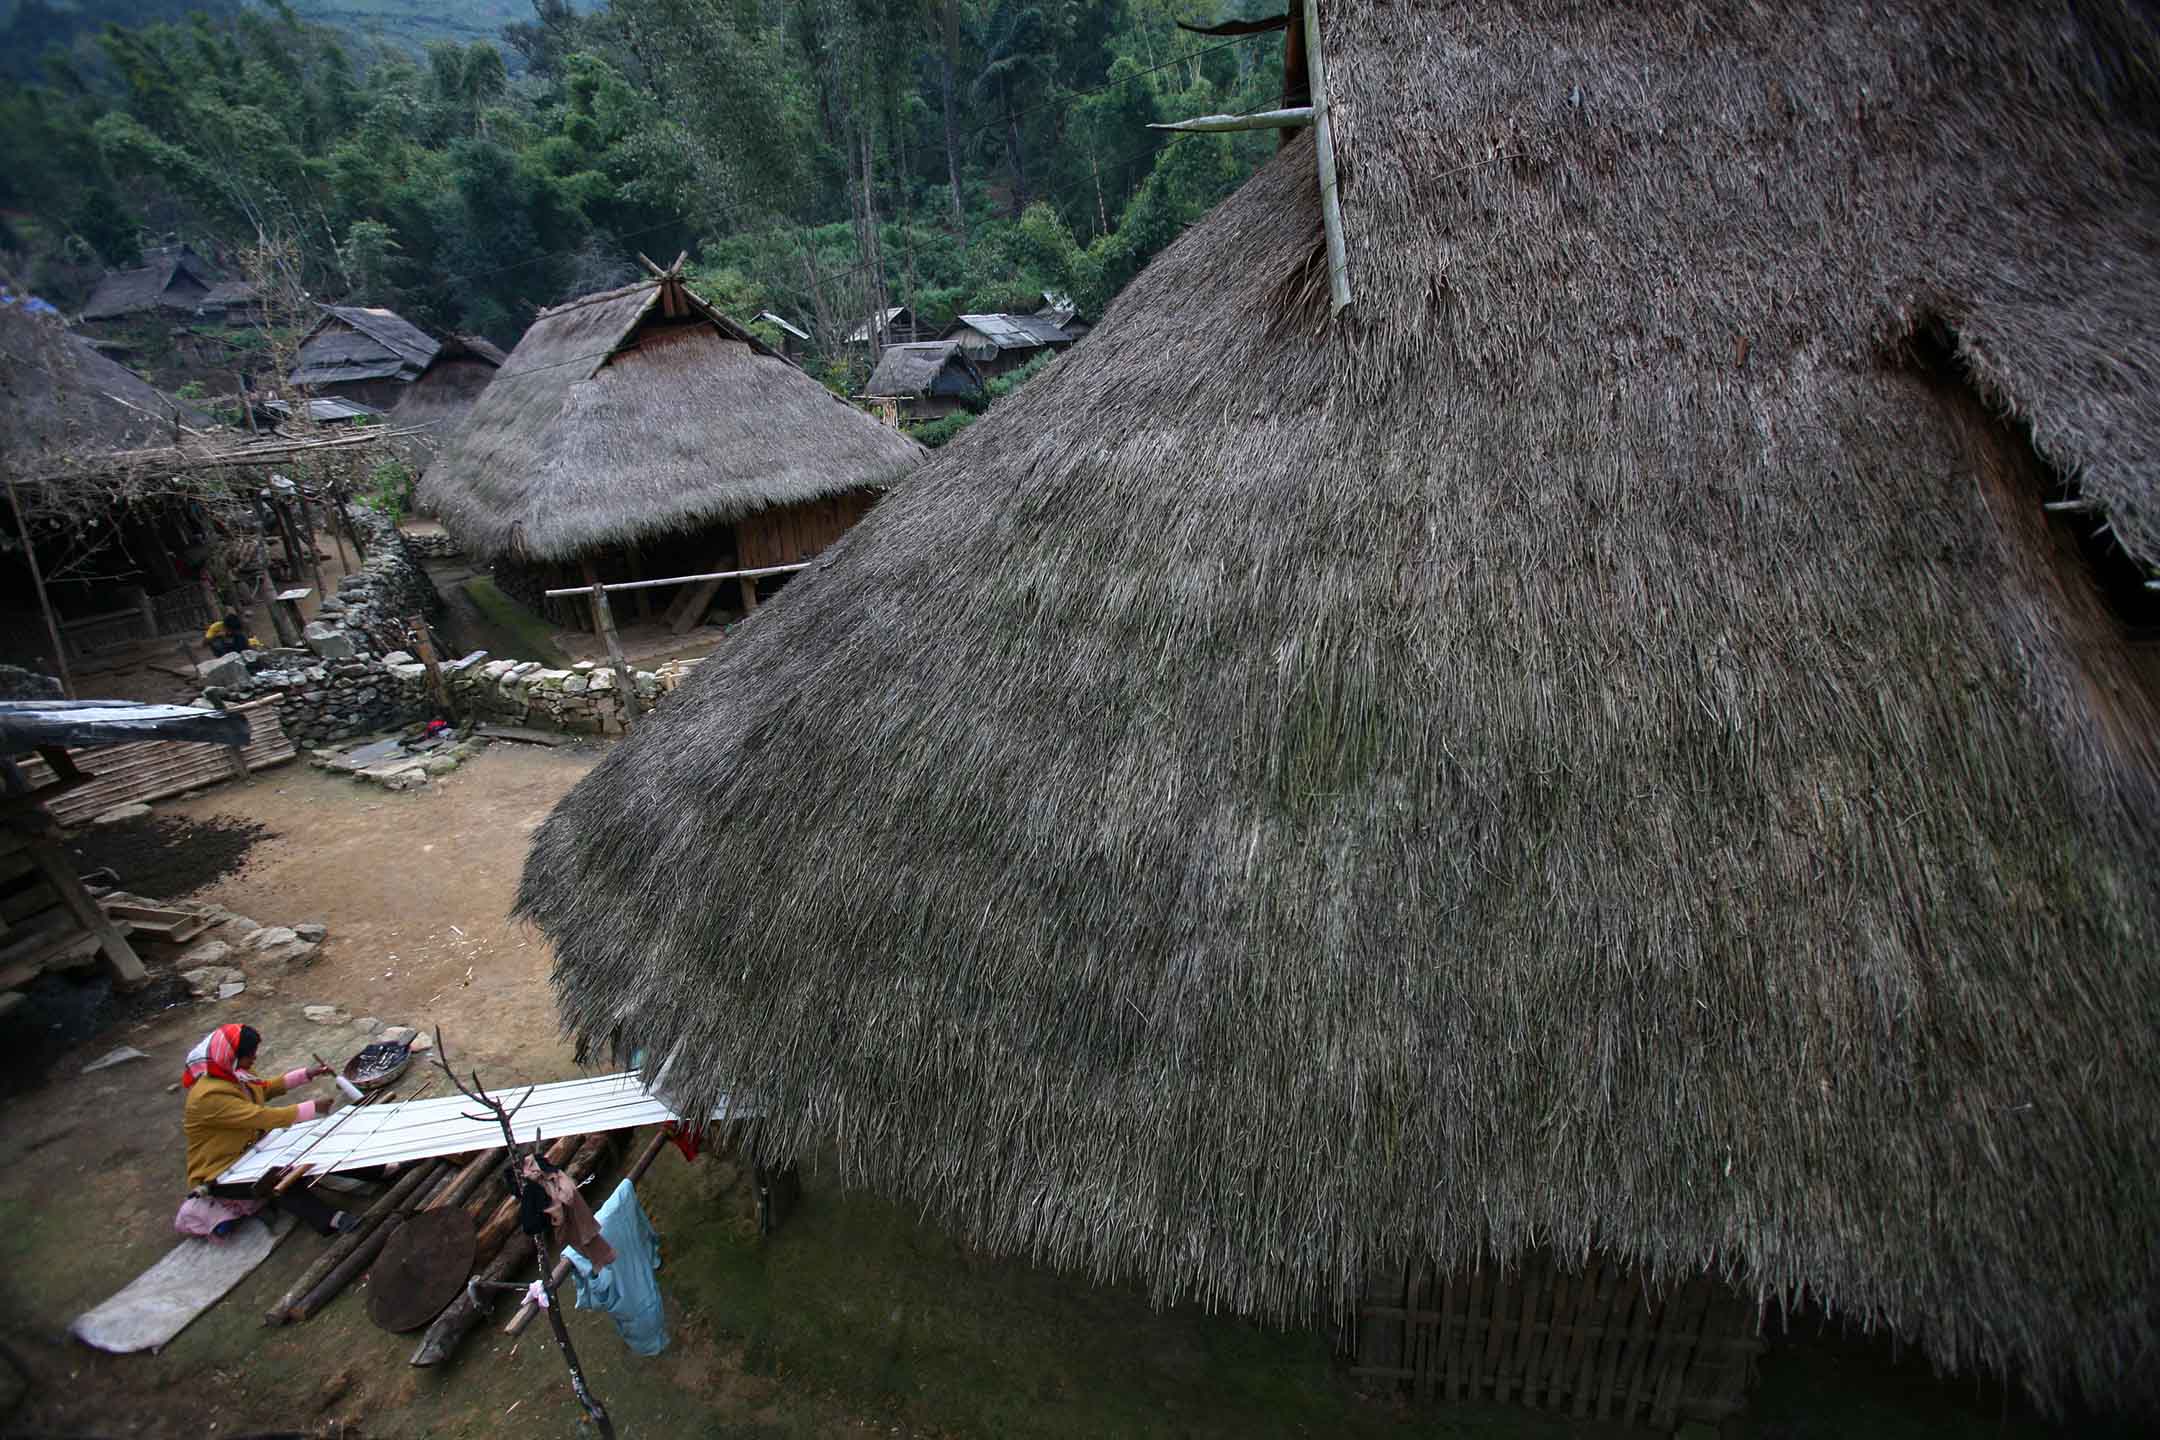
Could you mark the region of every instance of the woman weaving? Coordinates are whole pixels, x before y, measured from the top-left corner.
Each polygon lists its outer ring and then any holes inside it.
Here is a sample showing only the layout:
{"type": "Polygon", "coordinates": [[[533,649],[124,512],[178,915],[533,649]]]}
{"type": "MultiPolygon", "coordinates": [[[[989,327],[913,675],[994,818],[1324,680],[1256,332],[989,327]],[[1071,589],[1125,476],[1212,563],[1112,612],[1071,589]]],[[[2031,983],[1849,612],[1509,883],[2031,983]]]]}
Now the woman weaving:
{"type": "Polygon", "coordinates": [[[353,1218],[301,1189],[263,1200],[251,1197],[247,1186],[219,1187],[212,1182],[266,1131],[331,1113],[335,1099],[313,1099],[276,1107],[266,1102],[331,1071],[325,1066],[302,1067],[268,1079],[250,1071],[259,1049],[260,1035],[252,1027],[230,1023],[214,1030],[189,1054],[182,1079],[186,1092],[183,1124],[189,1192],[175,1217],[175,1228],[184,1234],[222,1237],[240,1220],[270,1205],[292,1214],[325,1236],[351,1228],[353,1218]]]}

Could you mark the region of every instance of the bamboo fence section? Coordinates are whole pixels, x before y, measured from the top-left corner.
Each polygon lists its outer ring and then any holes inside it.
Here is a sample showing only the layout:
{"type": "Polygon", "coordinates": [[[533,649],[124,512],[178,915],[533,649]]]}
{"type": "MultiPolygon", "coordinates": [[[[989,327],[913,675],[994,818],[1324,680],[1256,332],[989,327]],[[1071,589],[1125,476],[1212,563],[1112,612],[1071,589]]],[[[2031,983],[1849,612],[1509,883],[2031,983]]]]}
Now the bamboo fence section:
{"type": "MultiPolygon", "coordinates": [[[[293,758],[297,751],[282,729],[275,697],[229,707],[249,720],[251,739],[244,747],[189,741],[155,740],[69,750],[78,767],[94,778],[88,783],[53,796],[45,802],[46,811],[64,825],[77,824],[120,806],[176,795],[293,758]]],[[[42,759],[26,758],[16,763],[33,790],[55,779],[42,759]]]]}
{"type": "Polygon", "coordinates": [[[1597,1252],[1579,1272],[1540,1250],[1513,1269],[1494,1267],[1443,1274],[1424,1262],[1374,1275],[1339,1341],[1357,1376],[1394,1383],[1422,1402],[1469,1400],[1518,1404],[1588,1418],[1669,1429],[1684,1419],[1715,1422],[1740,1410],[1761,1346],[1755,1306],[1710,1275],[1700,1275],[1657,1294],[1637,1271],[1597,1252]]]}

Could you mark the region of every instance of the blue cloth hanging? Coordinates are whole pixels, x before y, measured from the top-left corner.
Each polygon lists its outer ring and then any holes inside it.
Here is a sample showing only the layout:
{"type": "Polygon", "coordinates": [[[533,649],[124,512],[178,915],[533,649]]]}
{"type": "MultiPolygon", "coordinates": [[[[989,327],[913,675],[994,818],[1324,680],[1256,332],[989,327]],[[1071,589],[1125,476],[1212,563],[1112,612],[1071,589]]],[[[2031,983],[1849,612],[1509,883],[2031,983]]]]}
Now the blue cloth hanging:
{"type": "Polygon", "coordinates": [[[625,1179],[594,1215],[603,1236],[616,1251],[616,1260],[598,1273],[574,1247],[565,1247],[561,1254],[573,1265],[576,1308],[604,1310],[610,1315],[627,1346],[638,1355],[650,1357],[661,1353],[669,1343],[661,1295],[655,1276],[660,1264],[658,1238],[640,1204],[632,1181],[625,1179]]]}

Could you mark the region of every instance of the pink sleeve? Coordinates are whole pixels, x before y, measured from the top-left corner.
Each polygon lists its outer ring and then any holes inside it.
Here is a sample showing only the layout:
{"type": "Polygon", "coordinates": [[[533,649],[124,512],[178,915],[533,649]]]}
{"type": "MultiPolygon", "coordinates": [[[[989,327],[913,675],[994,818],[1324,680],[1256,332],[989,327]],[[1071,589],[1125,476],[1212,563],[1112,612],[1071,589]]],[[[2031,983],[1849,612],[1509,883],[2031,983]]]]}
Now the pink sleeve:
{"type": "Polygon", "coordinates": [[[296,1106],[297,1116],[297,1121],[309,1121],[316,1117],[318,1112],[316,1101],[311,1100],[302,1102],[296,1106]]]}
{"type": "Polygon", "coordinates": [[[305,1084],[310,1080],[312,1073],[310,1069],[304,1067],[289,1071],[282,1077],[285,1088],[290,1090],[305,1084]]]}

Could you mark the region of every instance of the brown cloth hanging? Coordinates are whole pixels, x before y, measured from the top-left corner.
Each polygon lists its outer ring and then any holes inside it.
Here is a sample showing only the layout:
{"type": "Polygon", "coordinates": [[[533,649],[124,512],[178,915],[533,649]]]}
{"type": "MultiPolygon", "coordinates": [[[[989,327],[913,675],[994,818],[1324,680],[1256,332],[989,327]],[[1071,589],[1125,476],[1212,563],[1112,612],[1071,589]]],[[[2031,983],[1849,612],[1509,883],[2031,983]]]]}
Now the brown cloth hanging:
{"type": "Polygon", "coordinates": [[[558,1247],[572,1246],[591,1263],[595,1272],[603,1270],[616,1259],[616,1252],[604,1237],[575,1180],[564,1170],[542,1167],[529,1155],[519,1164],[522,1179],[538,1183],[547,1194],[546,1212],[558,1247]]]}

